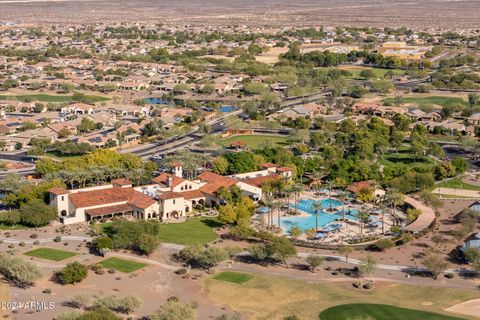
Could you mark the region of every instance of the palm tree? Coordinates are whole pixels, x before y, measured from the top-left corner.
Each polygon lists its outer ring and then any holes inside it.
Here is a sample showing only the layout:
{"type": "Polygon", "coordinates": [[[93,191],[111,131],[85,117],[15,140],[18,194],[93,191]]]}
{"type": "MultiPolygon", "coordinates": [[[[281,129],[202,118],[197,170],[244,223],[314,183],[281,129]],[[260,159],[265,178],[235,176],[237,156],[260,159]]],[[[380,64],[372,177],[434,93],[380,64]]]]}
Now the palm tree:
{"type": "Polygon", "coordinates": [[[126,136],[126,132],[125,131],[121,132],[120,131],[116,131],[116,138],[118,142],[118,146],[121,150],[121,148],[124,142],[126,136]]]}
{"type": "Polygon", "coordinates": [[[331,198],[331,193],[332,189],[334,189],[336,185],[336,184],[335,180],[329,180],[327,184],[327,186],[329,193],[329,198],[331,198]]]}
{"type": "Polygon", "coordinates": [[[286,200],[287,208],[287,210],[290,210],[290,199],[291,195],[294,191],[293,190],[293,186],[290,185],[286,187],[284,191],[286,200]]]}
{"type": "Polygon", "coordinates": [[[397,206],[402,205],[404,202],[404,197],[403,193],[396,191],[398,190],[392,189],[388,189],[385,195],[385,201],[387,206],[389,205],[391,209],[391,211],[390,215],[393,216],[397,206]]]}
{"type": "Polygon", "coordinates": [[[321,202],[316,201],[313,203],[313,207],[315,211],[315,217],[316,227],[316,231],[318,231],[318,217],[319,211],[323,208],[321,202]]]}
{"type": "Polygon", "coordinates": [[[385,234],[385,212],[387,209],[387,203],[385,201],[381,201],[380,204],[381,215],[382,227],[382,235],[385,234]]]}
{"type": "Polygon", "coordinates": [[[274,200],[272,195],[267,193],[268,194],[265,194],[262,200],[263,203],[265,207],[269,208],[268,212],[267,227],[269,227],[271,226],[270,222],[272,221],[271,216],[272,216],[272,212],[274,205],[274,200]]]}
{"type": "Polygon", "coordinates": [[[322,180],[325,175],[321,172],[317,171],[313,174],[313,180],[312,184],[313,184],[317,193],[319,193],[322,184],[322,180]]]}
{"type": "Polygon", "coordinates": [[[341,195],[342,205],[342,219],[346,227],[345,216],[345,203],[346,203],[348,199],[348,195],[345,190],[341,195]]]}
{"type": "Polygon", "coordinates": [[[293,187],[295,206],[295,210],[298,215],[298,200],[301,193],[303,189],[303,186],[301,184],[297,184],[293,187]]]}
{"type": "Polygon", "coordinates": [[[360,224],[360,236],[363,237],[363,231],[364,223],[369,220],[368,219],[370,215],[368,212],[363,209],[358,213],[358,216],[360,224]]]}
{"type": "MultiPolygon", "coordinates": [[[[281,211],[282,203],[280,202],[274,202],[274,209],[278,210],[277,211],[277,215],[278,221],[277,219],[279,229],[281,226],[281,222],[280,224],[281,220],[280,218],[281,216],[281,211]]],[[[273,216],[272,219],[273,220],[273,216]]],[[[273,221],[271,222],[273,223],[273,221]]]]}

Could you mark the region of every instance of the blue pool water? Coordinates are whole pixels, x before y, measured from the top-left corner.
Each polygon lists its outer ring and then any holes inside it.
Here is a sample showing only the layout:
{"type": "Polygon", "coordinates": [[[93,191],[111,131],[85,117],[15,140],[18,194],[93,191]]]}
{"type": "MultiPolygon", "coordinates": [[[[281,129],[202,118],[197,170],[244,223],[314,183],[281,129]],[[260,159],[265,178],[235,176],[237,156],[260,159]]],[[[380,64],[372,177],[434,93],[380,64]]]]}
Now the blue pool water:
{"type": "Polygon", "coordinates": [[[160,98],[154,97],[150,97],[148,98],[144,98],[144,101],[148,104],[160,104],[164,105],[168,104],[168,102],[160,98]]]}
{"type": "MultiPolygon", "coordinates": [[[[316,223],[315,210],[313,205],[316,201],[308,199],[303,199],[298,202],[298,206],[291,205],[292,208],[297,208],[302,211],[308,213],[309,217],[300,217],[296,216],[282,217],[280,222],[285,231],[288,232],[292,227],[296,226],[304,231],[316,227],[316,223]]],[[[342,208],[338,208],[340,211],[332,212],[328,212],[327,209],[341,207],[343,202],[333,199],[318,200],[321,204],[323,210],[319,211],[318,218],[318,226],[321,228],[333,222],[337,219],[342,219],[342,208]]],[[[352,209],[345,207],[346,213],[344,218],[351,220],[357,220],[358,210],[352,209]]]]}
{"type": "Polygon", "coordinates": [[[232,112],[237,110],[237,108],[233,106],[222,106],[218,108],[219,112],[223,113],[227,113],[232,112]]]}

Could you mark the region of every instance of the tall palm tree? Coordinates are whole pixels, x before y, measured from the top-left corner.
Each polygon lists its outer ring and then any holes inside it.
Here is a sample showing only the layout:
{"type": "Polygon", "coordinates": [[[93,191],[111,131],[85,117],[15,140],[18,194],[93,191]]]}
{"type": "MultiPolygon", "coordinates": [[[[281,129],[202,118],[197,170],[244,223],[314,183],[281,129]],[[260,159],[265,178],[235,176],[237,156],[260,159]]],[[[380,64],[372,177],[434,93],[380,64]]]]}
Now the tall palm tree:
{"type": "Polygon", "coordinates": [[[321,202],[316,201],[313,203],[313,207],[315,211],[315,219],[316,227],[316,231],[318,231],[318,217],[319,211],[323,208],[321,202]]]}
{"type": "Polygon", "coordinates": [[[282,212],[282,202],[280,201],[276,201],[278,202],[274,202],[274,207],[277,211],[277,218],[278,220],[277,221],[279,229],[281,227],[280,220],[280,216],[282,212]]]}
{"type": "Polygon", "coordinates": [[[396,207],[403,204],[404,202],[404,197],[403,193],[399,192],[395,189],[387,189],[387,191],[384,198],[387,206],[390,206],[391,211],[390,215],[393,216],[394,212],[396,211],[396,207]]]}
{"type": "Polygon", "coordinates": [[[341,194],[342,206],[342,219],[344,223],[344,224],[346,228],[345,215],[345,205],[348,199],[348,195],[345,191],[341,194]]]}
{"type": "Polygon", "coordinates": [[[285,188],[284,192],[286,200],[287,208],[287,210],[290,210],[290,199],[291,195],[294,191],[293,190],[293,186],[289,185],[285,188]]]}
{"type": "Polygon", "coordinates": [[[329,180],[327,184],[327,186],[329,194],[329,198],[331,198],[331,192],[334,187],[335,189],[336,184],[335,180],[329,180]]]}
{"type": "Polygon", "coordinates": [[[264,206],[268,208],[268,212],[267,227],[271,227],[272,226],[270,222],[272,221],[272,212],[274,205],[274,200],[272,195],[267,193],[268,194],[265,194],[262,200],[264,206]]]}
{"type": "Polygon", "coordinates": [[[381,215],[382,227],[382,235],[385,234],[385,212],[387,209],[387,202],[383,201],[381,201],[380,204],[381,215]]]}
{"type": "Polygon", "coordinates": [[[303,189],[303,185],[299,184],[295,184],[297,185],[294,185],[293,190],[295,198],[294,197],[295,205],[295,210],[298,215],[298,200],[301,193],[303,189]]]}
{"type": "Polygon", "coordinates": [[[370,215],[368,212],[363,209],[359,212],[358,216],[360,224],[360,236],[363,237],[363,231],[364,223],[369,220],[368,219],[370,215]]]}

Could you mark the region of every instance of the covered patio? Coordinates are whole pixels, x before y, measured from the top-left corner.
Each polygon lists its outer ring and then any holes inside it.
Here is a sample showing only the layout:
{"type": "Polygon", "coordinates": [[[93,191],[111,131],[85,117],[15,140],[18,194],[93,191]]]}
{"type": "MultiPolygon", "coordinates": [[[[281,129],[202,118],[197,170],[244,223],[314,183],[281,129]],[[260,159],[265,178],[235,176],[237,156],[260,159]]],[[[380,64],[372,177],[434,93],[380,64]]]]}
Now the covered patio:
{"type": "Polygon", "coordinates": [[[115,205],[98,208],[85,210],[86,220],[87,221],[106,219],[111,219],[117,217],[132,216],[134,208],[128,204],[122,204],[118,205],[115,205]]]}

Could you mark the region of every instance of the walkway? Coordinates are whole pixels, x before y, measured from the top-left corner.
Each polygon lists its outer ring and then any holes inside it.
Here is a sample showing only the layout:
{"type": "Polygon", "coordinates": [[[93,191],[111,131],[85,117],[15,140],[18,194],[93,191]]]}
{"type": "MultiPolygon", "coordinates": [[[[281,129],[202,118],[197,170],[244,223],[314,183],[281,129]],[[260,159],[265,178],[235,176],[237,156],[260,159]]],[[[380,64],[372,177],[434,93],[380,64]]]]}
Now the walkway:
{"type": "Polygon", "coordinates": [[[405,227],[404,230],[415,234],[424,230],[428,228],[434,221],[436,217],[435,212],[431,208],[427,206],[423,203],[409,196],[405,196],[404,202],[412,207],[421,211],[421,213],[415,221],[405,227]]]}
{"type": "MultiPolygon", "coordinates": [[[[112,251],[107,256],[114,256],[137,260],[150,264],[173,270],[179,269],[176,267],[165,264],[153,259],[140,257],[135,255],[131,255],[118,253],[112,251]]],[[[377,269],[396,271],[426,271],[426,268],[412,266],[398,265],[377,264],[377,269]]],[[[347,262],[346,258],[342,256],[330,255],[318,255],[328,259],[348,263],[353,265],[357,265],[361,264],[361,261],[357,259],[349,258],[347,262]]],[[[29,243],[36,241],[43,243],[53,242],[53,238],[48,238],[32,240],[22,240],[7,238],[0,238],[3,242],[17,244],[22,242],[29,243]]],[[[161,246],[168,249],[179,251],[185,247],[184,245],[169,243],[163,243],[161,246]]],[[[64,236],[61,241],[66,240],[82,241],[86,240],[89,241],[93,239],[91,237],[69,236],[64,236]]],[[[65,264],[54,265],[41,262],[35,261],[39,266],[46,267],[57,268],[64,267],[65,264]]],[[[458,274],[466,272],[466,269],[447,269],[445,273],[454,273],[458,274]]],[[[303,252],[299,252],[296,257],[303,258],[307,257],[311,254],[303,252]]],[[[81,256],[81,260],[86,260],[84,259],[95,257],[95,255],[89,254],[81,256]]],[[[245,251],[238,254],[238,256],[248,256],[249,252],[245,251]]]]}

